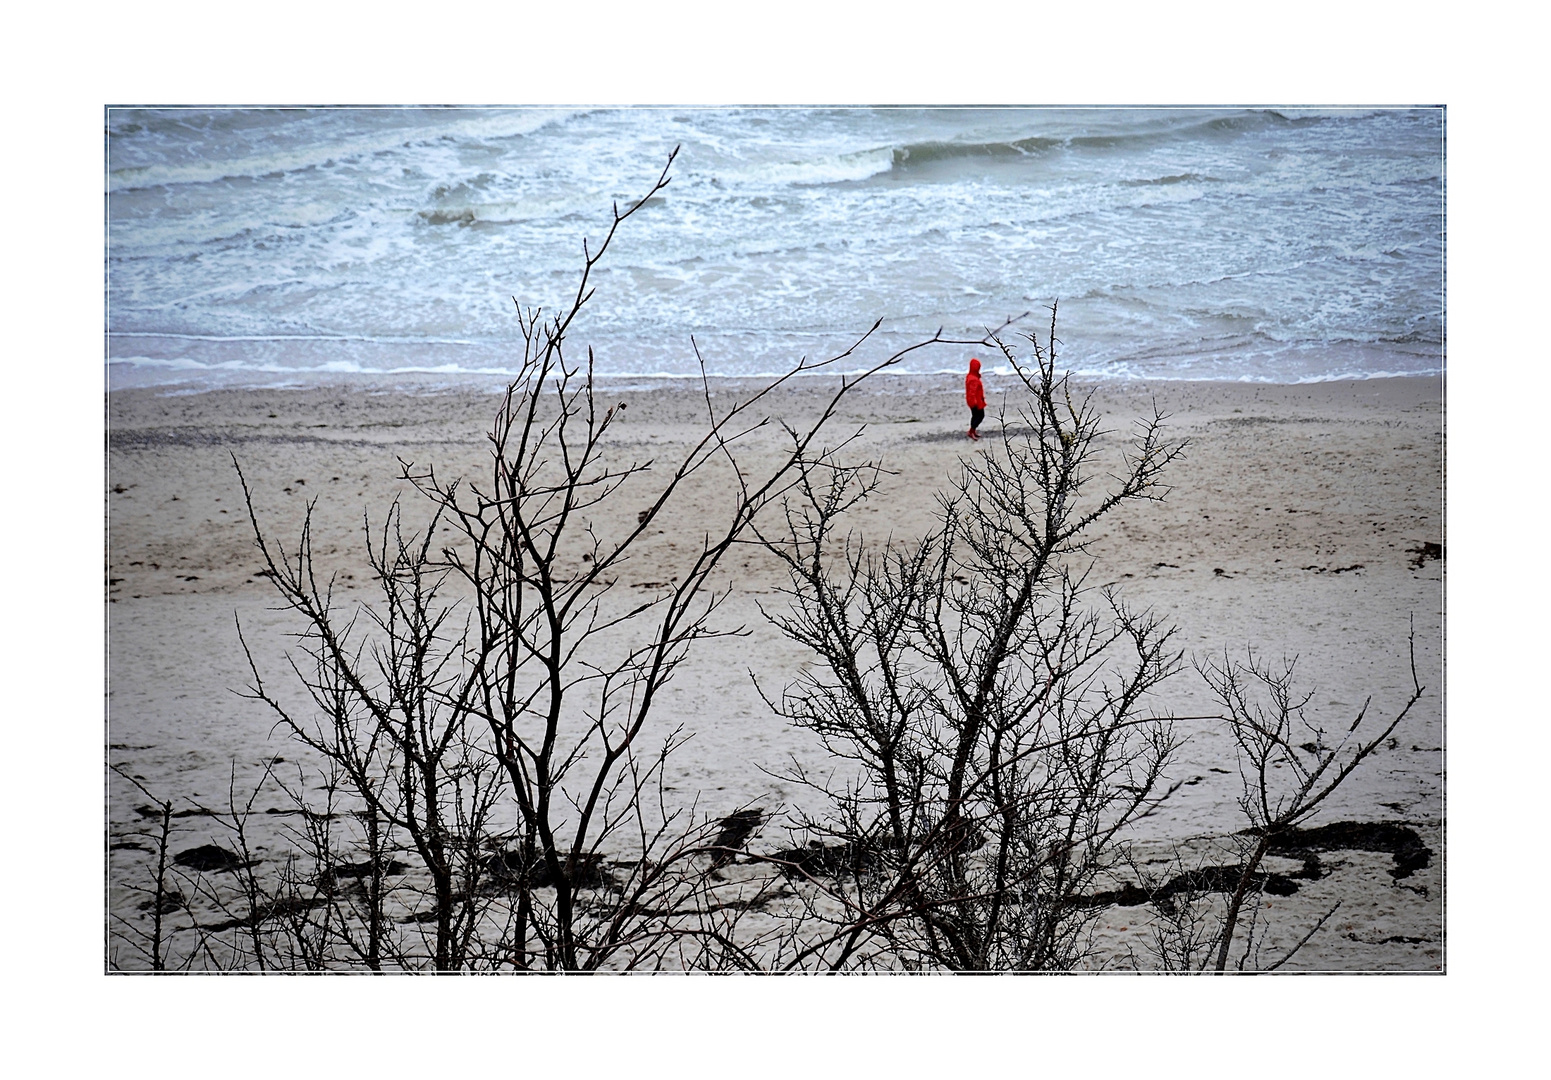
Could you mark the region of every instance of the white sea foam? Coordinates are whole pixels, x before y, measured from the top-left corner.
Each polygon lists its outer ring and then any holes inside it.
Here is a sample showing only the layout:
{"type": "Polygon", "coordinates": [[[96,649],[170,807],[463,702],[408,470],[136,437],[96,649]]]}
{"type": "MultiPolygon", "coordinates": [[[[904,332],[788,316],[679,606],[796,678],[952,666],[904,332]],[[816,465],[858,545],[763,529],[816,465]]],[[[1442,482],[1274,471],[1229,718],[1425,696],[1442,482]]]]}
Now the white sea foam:
{"type": "Polygon", "coordinates": [[[862,181],[891,170],[893,166],[893,151],[885,147],[810,160],[773,162],[760,165],[734,177],[736,181],[748,185],[818,185],[862,181]]]}
{"type": "MultiPolygon", "coordinates": [[[[577,110],[523,109],[471,115],[458,111],[448,111],[444,126],[419,130],[378,132],[237,157],[113,168],[110,160],[108,193],[151,187],[206,183],[230,179],[258,179],[334,163],[351,162],[369,155],[409,148],[446,137],[485,140],[498,140],[533,134],[552,124],[562,123],[577,114],[577,110]]],[[[285,113],[277,112],[277,128],[285,123],[285,113]]]]}
{"type": "Polygon", "coordinates": [[[109,331],[108,338],[148,338],[174,340],[237,343],[284,342],[353,342],[395,345],[477,345],[483,343],[464,338],[451,338],[388,336],[301,334],[235,335],[194,334],[157,331],[109,331]]]}
{"type": "MultiPolygon", "coordinates": [[[[595,248],[609,228],[611,203],[628,208],[657,174],[669,148],[683,145],[671,186],[632,217],[589,282],[599,290],[571,338],[576,349],[594,343],[605,375],[676,378],[692,373],[691,332],[719,374],[777,371],[804,352],[838,348],[883,315],[894,343],[937,330],[971,338],[1010,315],[1059,299],[1070,361],[1104,377],[1300,379],[1442,367],[1441,119],[1435,110],[1348,112],[1293,118],[1250,112],[948,110],[334,111],[229,113],[192,111],[110,114],[109,355],[122,372],[370,375],[395,371],[504,372],[517,338],[511,299],[552,309],[574,295],[584,235],[595,248]]],[[[944,371],[944,363],[911,356],[906,372],[944,371]]]]}

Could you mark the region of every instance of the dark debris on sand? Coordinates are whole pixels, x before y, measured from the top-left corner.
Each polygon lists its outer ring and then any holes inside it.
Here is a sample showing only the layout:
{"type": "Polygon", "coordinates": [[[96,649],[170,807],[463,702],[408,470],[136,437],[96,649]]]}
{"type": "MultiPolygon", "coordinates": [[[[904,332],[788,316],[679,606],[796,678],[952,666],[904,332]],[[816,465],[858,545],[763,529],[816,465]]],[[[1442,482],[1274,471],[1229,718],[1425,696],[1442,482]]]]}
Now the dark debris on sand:
{"type": "Polygon", "coordinates": [[[177,852],[174,856],[174,863],[201,872],[217,872],[237,870],[246,865],[237,854],[213,844],[207,844],[177,852]]]}
{"type": "Polygon", "coordinates": [[[720,867],[732,862],[743,849],[748,841],[764,822],[764,812],[759,809],[746,809],[736,811],[721,820],[718,834],[711,845],[714,851],[712,867],[720,867]]]}
{"type": "MultiPolygon", "coordinates": [[[[1431,865],[1431,852],[1414,828],[1399,822],[1366,823],[1346,821],[1305,829],[1292,828],[1273,837],[1267,854],[1303,860],[1303,869],[1289,874],[1258,872],[1251,878],[1251,891],[1262,891],[1274,896],[1287,896],[1298,892],[1300,881],[1319,880],[1326,875],[1317,853],[1342,850],[1390,853],[1395,864],[1388,872],[1397,882],[1431,865]]],[[[1243,869],[1235,865],[1205,867],[1183,873],[1152,889],[1128,883],[1115,890],[1071,898],[1074,904],[1087,907],[1114,905],[1132,907],[1150,902],[1166,913],[1173,909],[1174,898],[1181,894],[1228,893],[1236,891],[1243,869]]],[[[1253,830],[1241,835],[1256,835],[1253,830]]]]}
{"type": "Polygon", "coordinates": [[[1294,857],[1306,857],[1321,851],[1349,850],[1390,853],[1395,865],[1388,872],[1396,881],[1409,877],[1416,871],[1430,866],[1432,851],[1423,842],[1414,828],[1399,822],[1382,822],[1370,823],[1346,821],[1305,829],[1291,829],[1273,838],[1269,848],[1270,854],[1294,857]]]}
{"type": "Polygon", "coordinates": [[[1423,542],[1406,550],[1415,556],[1410,565],[1414,568],[1421,569],[1428,560],[1444,561],[1445,556],[1445,549],[1441,543],[1423,542]]]}
{"type": "MultiPolygon", "coordinates": [[[[1150,889],[1127,883],[1117,890],[1101,892],[1088,896],[1073,896],[1073,906],[1086,907],[1116,906],[1133,907],[1150,903],[1166,914],[1175,910],[1175,898],[1183,894],[1188,897],[1211,893],[1232,893],[1237,889],[1242,875],[1242,868],[1233,864],[1199,868],[1179,874],[1161,886],[1150,889]]],[[[1317,859],[1309,859],[1301,871],[1290,874],[1257,872],[1250,878],[1250,893],[1262,891],[1273,896],[1291,896],[1299,890],[1299,880],[1318,880],[1324,872],[1317,859]]]]}
{"type": "MultiPolygon", "coordinates": [[[[481,859],[481,866],[485,874],[486,887],[497,891],[525,884],[533,888],[548,888],[556,885],[556,879],[543,857],[536,858],[532,866],[525,869],[522,853],[518,850],[499,850],[481,859]]],[[[603,865],[603,856],[599,853],[589,853],[577,857],[569,869],[562,863],[561,870],[566,876],[573,889],[596,889],[616,885],[616,881],[603,865]]]]}
{"type": "MultiPolygon", "coordinates": [[[[363,882],[372,876],[374,865],[371,860],[352,863],[341,863],[323,871],[316,880],[316,885],[326,894],[331,894],[340,888],[340,882],[346,880],[363,882]]],[[[381,877],[392,876],[400,876],[408,872],[409,866],[392,858],[384,860],[379,860],[375,867],[381,877]]]]}

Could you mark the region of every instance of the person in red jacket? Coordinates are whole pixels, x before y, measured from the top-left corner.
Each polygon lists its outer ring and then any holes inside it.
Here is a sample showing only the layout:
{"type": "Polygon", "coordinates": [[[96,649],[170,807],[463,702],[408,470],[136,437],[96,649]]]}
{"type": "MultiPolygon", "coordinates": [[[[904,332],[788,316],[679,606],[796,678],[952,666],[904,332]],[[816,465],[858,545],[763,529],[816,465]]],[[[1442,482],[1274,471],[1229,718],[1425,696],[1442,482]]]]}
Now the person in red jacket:
{"type": "Polygon", "coordinates": [[[966,435],[972,440],[979,441],[978,428],[984,417],[986,405],[982,380],[979,374],[981,363],[977,358],[970,358],[969,371],[965,381],[965,389],[966,401],[971,413],[970,425],[966,435]]]}

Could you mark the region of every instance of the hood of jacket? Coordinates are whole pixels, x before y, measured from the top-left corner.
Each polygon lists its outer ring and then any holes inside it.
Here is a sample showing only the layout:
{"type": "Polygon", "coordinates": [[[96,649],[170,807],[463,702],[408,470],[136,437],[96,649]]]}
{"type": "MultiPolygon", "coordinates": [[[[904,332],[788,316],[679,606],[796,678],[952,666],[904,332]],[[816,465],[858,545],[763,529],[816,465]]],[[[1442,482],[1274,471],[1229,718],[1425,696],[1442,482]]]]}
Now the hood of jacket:
{"type": "Polygon", "coordinates": [[[978,374],[981,367],[981,362],[976,358],[972,358],[970,361],[969,370],[970,374],[978,374]]]}

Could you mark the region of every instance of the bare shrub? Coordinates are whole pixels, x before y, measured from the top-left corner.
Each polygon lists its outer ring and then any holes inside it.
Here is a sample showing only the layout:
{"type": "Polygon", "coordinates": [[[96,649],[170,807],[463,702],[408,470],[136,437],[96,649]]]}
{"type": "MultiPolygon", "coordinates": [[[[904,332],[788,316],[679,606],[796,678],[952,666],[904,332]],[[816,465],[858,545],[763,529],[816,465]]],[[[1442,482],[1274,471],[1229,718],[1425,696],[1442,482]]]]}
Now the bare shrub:
{"type": "Polygon", "coordinates": [[[127,968],[124,956],[113,949],[115,943],[146,962],[152,971],[166,971],[171,930],[166,917],[185,906],[186,898],[176,884],[174,867],[169,864],[174,833],[172,800],[155,797],[139,777],[114,764],[111,769],[151,801],[140,816],[151,819],[153,826],[136,830],[110,843],[110,848],[136,850],[149,853],[153,866],[150,881],[144,884],[133,881],[122,883],[130,895],[141,897],[140,910],[149,912],[151,925],[148,931],[120,913],[109,913],[109,969],[127,968]]]}
{"type": "MultiPolygon", "coordinates": [[[[841,380],[808,423],[779,426],[786,448],[757,466],[742,449],[753,434],[776,427],[764,409],[778,387],[853,355],[878,326],[834,357],[796,363],[789,372],[720,410],[705,379],[705,429],[680,459],[665,465],[624,459],[610,442],[627,404],[602,400],[590,352],[574,361],[566,343],[591,292],[590,275],[624,222],[669,182],[667,167],[646,196],[614,217],[595,252],[584,241],[582,273],[571,303],[556,314],[518,307],[524,351],[488,434],[489,469],[479,481],[447,480],[430,467],[401,460],[401,476],[429,510],[425,525],[411,533],[397,503],[380,527],[366,526],[378,596],[371,604],[343,604],[316,568],[311,541],[312,506],[293,548],[268,537],[244,478],[249,517],[269,578],[304,626],[290,664],[311,708],[298,715],[267,687],[255,663],[249,693],[274,711],[286,733],[318,754],[351,819],[364,824],[366,902],[348,911],[330,898],[333,943],[297,937],[319,925],[314,917],[288,924],[306,963],[415,966],[415,956],[387,938],[388,907],[414,899],[415,884],[385,889],[377,868],[403,850],[414,856],[427,909],[395,917],[428,926],[425,955],[435,969],[750,966],[736,939],[737,911],[715,896],[727,845],[719,822],[665,801],[662,768],[683,734],[649,724],[663,689],[698,641],[739,632],[713,623],[727,592],[711,580],[722,559],[764,510],[846,444],[821,440],[841,398],[863,378],[942,338],[940,333],[875,362],[863,375],[841,380]],[[703,523],[701,542],[670,580],[633,599],[617,583],[622,566],[678,507],[688,484],[714,480],[727,493],[721,517],[703,523]],[[644,508],[618,525],[623,505],[644,508]]],[[[320,896],[354,860],[335,851],[336,838],[317,831],[299,839],[311,867],[289,878],[290,913],[319,911],[295,891],[307,883],[320,896]]],[[[308,821],[326,821],[294,788],[308,821]]]]}
{"type": "MultiPolygon", "coordinates": [[[[1333,915],[1339,904],[1328,910],[1291,950],[1269,964],[1261,961],[1262,941],[1257,936],[1260,904],[1268,876],[1260,871],[1267,854],[1319,811],[1328,798],[1369,758],[1376,753],[1422,697],[1424,690],[1416,674],[1414,628],[1409,638],[1412,691],[1400,709],[1389,720],[1369,721],[1370,697],[1344,730],[1330,731],[1307,711],[1314,692],[1300,693],[1294,684],[1295,660],[1272,664],[1250,650],[1242,660],[1225,653],[1197,665],[1226,714],[1226,721],[1234,738],[1242,790],[1239,803],[1248,827],[1234,838],[1240,847],[1237,874],[1212,934],[1210,956],[1197,949],[1180,952],[1180,958],[1227,971],[1236,935],[1243,929],[1244,946],[1235,969],[1276,969],[1292,958],[1333,915]]],[[[1191,928],[1184,932],[1199,938],[1199,929],[1191,928]]]]}
{"type": "Polygon", "coordinates": [[[1104,431],[1089,398],[1077,398],[1056,363],[1055,307],[1045,342],[1030,334],[1032,365],[1001,348],[1029,395],[1016,417],[1002,419],[1003,440],[972,456],[941,505],[936,527],[918,542],[876,544],[845,530],[846,513],[878,487],[880,466],[805,462],[781,531],[766,530],[761,538],[789,567],[791,607],[771,621],[813,653],[816,666],[770,705],[817,736],[832,757],[819,768],[795,763],[790,778],[818,793],[827,812],[795,820],[798,845],[767,857],[805,887],[761,944],[777,967],[1065,970],[1094,961],[1093,926],[1111,904],[1148,905],[1154,910],[1152,952],[1132,964],[1173,970],[1225,970],[1235,941],[1243,944],[1236,970],[1275,970],[1289,961],[1335,913],[1327,910],[1280,957],[1265,957],[1264,896],[1294,892],[1299,882],[1263,868],[1267,853],[1299,844],[1298,830],[1385,741],[1423,694],[1412,662],[1413,694],[1392,720],[1365,728],[1366,706],[1338,738],[1304,714],[1310,696],[1294,693],[1292,663],[1274,669],[1256,656],[1197,664],[1224,712],[1215,716],[1171,717],[1155,704],[1158,688],[1182,666],[1172,625],[1087,582],[1094,563],[1084,544],[1095,524],[1126,505],[1163,498],[1162,472],[1184,447],[1163,437],[1159,413],[1141,421],[1108,464],[1108,484],[1099,489],[1104,431]],[[1133,826],[1180,786],[1165,779],[1176,744],[1173,720],[1218,720],[1236,743],[1247,829],[1178,843],[1167,880],[1140,869],[1130,853],[1133,826]],[[1226,846],[1238,855],[1228,866],[1207,861],[1226,846]]]}
{"type": "Polygon", "coordinates": [[[1088,584],[1087,540],[1094,524],[1125,504],[1162,498],[1161,473],[1183,448],[1164,439],[1159,414],[1137,425],[1108,488],[1098,490],[1101,420],[1089,399],[1076,399],[1056,363],[1054,307],[1048,338],[1029,335],[1033,365],[1000,348],[1030,395],[1016,417],[1002,419],[1005,440],[972,457],[942,503],[937,528],[918,542],[877,546],[840,531],[844,512],[873,490],[877,470],[804,461],[798,497],[788,503],[785,533],[765,537],[790,570],[792,610],[773,619],[788,636],[814,650],[819,665],[772,705],[853,769],[835,778],[799,770],[794,778],[817,789],[834,810],[828,818],[802,822],[816,847],[778,858],[818,889],[783,947],[782,962],[794,966],[896,965],[964,970],[1071,968],[1086,956],[1095,909],[1081,898],[1123,855],[1125,830],[1167,793],[1160,780],[1176,743],[1168,720],[1150,712],[1147,695],[1180,666],[1171,626],[1088,584]]]}

